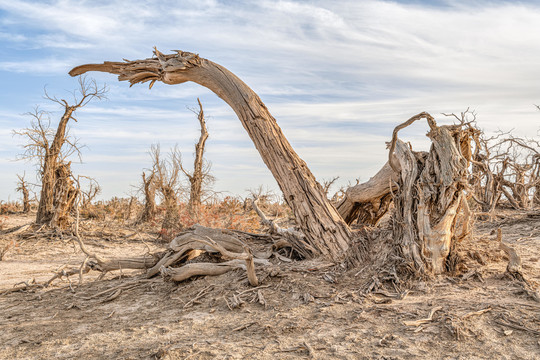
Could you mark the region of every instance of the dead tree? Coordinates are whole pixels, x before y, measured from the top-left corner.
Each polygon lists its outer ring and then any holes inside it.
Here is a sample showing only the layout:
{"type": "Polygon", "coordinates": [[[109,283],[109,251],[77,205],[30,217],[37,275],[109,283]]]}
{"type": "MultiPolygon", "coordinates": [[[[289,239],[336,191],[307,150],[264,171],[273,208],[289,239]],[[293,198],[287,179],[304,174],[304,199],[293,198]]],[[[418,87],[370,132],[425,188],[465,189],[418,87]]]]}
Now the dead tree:
{"type": "Polygon", "coordinates": [[[38,174],[41,184],[40,198],[35,222],[42,225],[46,223],[53,227],[61,226],[58,222],[66,220],[72,208],[74,192],[73,182],[69,179],[71,175],[70,164],[66,159],[75,152],[80,155],[78,145],[68,137],[68,123],[72,118],[75,122],[74,114],[78,109],[85,106],[94,98],[102,99],[107,91],[106,87],[99,88],[95,81],[88,81],[80,76],[78,94],[74,93],[74,105],[70,105],[66,100],[52,97],[45,93],[45,97],[63,107],[64,112],[55,131],[50,127],[50,118],[47,112],[36,110],[30,114],[35,119],[30,127],[13,133],[26,137],[28,141],[22,159],[36,159],[40,162],[38,174]]]}
{"type": "Polygon", "coordinates": [[[88,209],[88,208],[91,204],[91,203],[101,191],[101,187],[100,186],[95,179],[89,179],[90,183],[87,191],[82,191],[84,190],[80,189],[81,195],[81,200],[82,204],[81,205],[81,209],[88,209]]]}
{"type": "Polygon", "coordinates": [[[165,212],[161,232],[161,236],[164,241],[171,241],[183,227],[180,222],[179,205],[180,180],[181,162],[180,153],[177,148],[174,148],[169,155],[169,159],[161,159],[160,145],[152,145],[150,153],[153,164],[153,174],[156,188],[159,192],[162,198],[162,202],[165,208],[165,212]]]}
{"type": "MultiPolygon", "coordinates": [[[[467,185],[468,160],[465,155],[470,135],[461,125],[439,127],[428,113],[421,113],[395,129],[390,151],[389,163],[357,194],[350,190],[342,212],[349,222],[363,212],[365,223],[369,218],[374,224],[386,211],[392,198],[392,191],[397,191],[393,198],[396,208],[394,238],[404,260],[424,272],[437,273],[444,271],[456,233],[456,219],[458,208],[462,207],[463,193],[467,185]],[[415,153],[397,139],[397,131],[416,120],[426,118],[431,130],[428,135],[433,143],[431,152],[425,154],[415,153]],[[363,204],[360,211],[353,209],[363,204]]],[[[156,80],[169,84],[178,84],[188,81],[196,82],[212,90],[233,108],[280,187],[287,203],[291,207],[303,238],[298,237],[297,247],[305,257],[323,257],[336,261],[342,261],[353,243],[350,228],[327,198],[321,185],[317,182],[305,163],[296,154],[262,101],[251,89],[233,74],[221,66],[192,53],[179,51],[175,54],[165,56],[156,50],[153,58],[142,60],[84,65],[74,68],[69,74],[77,75],[90,71],[100,71],[118,74],[120,80],[127,80],[132,84],[150,81],[150,88],[156,80]]]]}
{"type": "Polygon", "coordinates": [[[532,139],[516,137],[509,133],[506,137],[498,142],[497,146],[499,152],[503,158],[502,161],[506,171],[501,174],[501,187],[505,196],[513,207],[519,209],[527,209],[539,205],[538,198],[540,186],[540,142],[532,139]]]}
{"type": "Polygon", "coordinates": [[[52,200],[52,211],[50,215],[50,219],[47,222],[50,226],[65,229],[71,224],[71,214],[77,194],[77,190],[73,179],[73,175],[71,171],[71,162],[57,164],[54,173],[55,182],[53,185],[52,200]]]}
{"type": "Polygon", "coordinates": [[[470,154],[471,170],[469,176],[470,197],[479,205],[483,214],[491,214],[504,198],[516,209],[526,209],[535,205],[537,190],[540,185],[540,142],[531,139],[516,137],[509,132],[500,132],[494,136],[488,137],[476,125],[476,114],[468,109],[459,116],[455,114],[444,114],[453,117],[463,126],[467,128],[471,135],[470,154]]]}
{"type": "Polygon", "coordinates": [[[18,185],[15,191],[19,191],[22,193],[23,197],[23,213],[27,213],[31,210],[30,209],[29,190],[27,181],[23,178],[25,178],[25,174],[23,174],[22,178],[21,176],[17,174],[18,180],[19,178],[18,185]]]}
{"type": "Polygon", "coordinates": [[[149,176],[147,176],[145,171],[142,172],[142,189],[144,193],[145,198],[144,207],[142,212],[137,221],[138,223],[145,222],[149,221],[155,217],[157,210],[155,199],[156,185],[154,179],[155,173],[152,169],[149,176]]]}
{"type": "MultiPolygon", "coordinates": [[[[411,270],[421,273],[439,274],[449,269],[451,253],[460,237],[457,230],[457,218],[460,208],[466,206],[465,194],[468,184],[468,165],[470,158],[470,143],[471,133],[460,124],[454,125],[438,126],[432,116],[427,113],[420,113],[394,129],[389,155],[389,163],[395,173],[399,175],[397,183],[398,189],[394,198],[395,210],[393,214],[394,232],[393,236],[404,265],[411,270]],[[429,152],[414,152],[409,146],[398,139],[397,135],[400,130],[421,119],[426,119],[430,128],[427,135],[433,143],[429,152]]],[[[469,219],[464,219],[463,225],[464,232],[468,227],[469,219]]]]}
{"type": "Polygon", "coordinates": [[[182,171],[188,179],[190,184],[190,192],[188,206],[189,213],[196,218],[198,215],[201,204],[202,188],[204,183],[207,183],[213,181],[213,177],[209,174],[210,168],[209,164],[205,161],[204,156],[205,146],[208,136],[203,108],[199,98],[197,99],[199,107],[197,115],[198,120],[201,127],[200,132],[200,137],[195,147],[193,172],[190,173],[183,167],[181,161],[179,164],[182,171]]]}
{"type": "Polygon", "coordinates": [[[321,256],[338,261],[344,258],[351,245],[351,231],[332,204],[327,199],[322,188],[305,163],[295,152],[270,113],[257,94],[236,76],[225,68],[193,53],[178,51],[174,54],[165,55],[155,50],[155,57],[143,60],[82,65],[71,70],[70,75],[75,76],[91,71],[107,72],[119,75],[119,80],[126,80],[133,84],[150,81],[150,88],[157,80],[171,85],[192,81],[210,89],[230,105],[239,118],[265,163],[272,173],[284,195],[287,204],[291,207],[300,228],[305,235],[305,249],[313,256],[321,256]]]}

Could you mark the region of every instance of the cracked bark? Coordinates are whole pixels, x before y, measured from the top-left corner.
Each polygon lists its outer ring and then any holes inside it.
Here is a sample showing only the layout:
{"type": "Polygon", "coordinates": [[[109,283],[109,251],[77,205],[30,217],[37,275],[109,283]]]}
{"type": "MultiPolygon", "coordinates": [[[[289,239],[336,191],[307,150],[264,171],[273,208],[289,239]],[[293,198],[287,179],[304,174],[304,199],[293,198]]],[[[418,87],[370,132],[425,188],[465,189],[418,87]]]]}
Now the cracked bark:
{"type": "Polygon", "coordinates": [[[293,211],[296,220],[305,237],[306,247],[312,249],[311,256],[316,257],[320,256],[336,261],[342,260],[349,249],[351,240],[351,231],[332,204],[327,199],[322,188],[305,163],[295,152],[259,96],[235,75],[223,67],[193,53],[178,51],[174,54],[165,55],[156,50],[153,58],[141,60],[121,62],[106,62],[102,64],[91,64],[79,66],[70,71],[70,75],[75,76],[91,71],[107,72],[119,75],[119,80],[128,80],[132,85],[141,82],[150,82],[150,88],[156,80],[172,85],[191,81],[208,88],[230,105],[237,115],[260,154],[264,162],[272,173],[284,195],[286,201],[293,211]]]}

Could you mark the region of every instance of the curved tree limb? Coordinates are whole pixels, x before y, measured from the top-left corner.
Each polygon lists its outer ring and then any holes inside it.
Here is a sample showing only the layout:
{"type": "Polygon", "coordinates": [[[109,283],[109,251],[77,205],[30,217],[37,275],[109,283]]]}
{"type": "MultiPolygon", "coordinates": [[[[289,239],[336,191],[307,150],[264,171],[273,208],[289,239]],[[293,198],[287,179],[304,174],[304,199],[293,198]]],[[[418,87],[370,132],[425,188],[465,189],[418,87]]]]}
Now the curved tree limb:
{"type": "Polygon", "coordinates": [[[231,106],[239,118],[265,163],[274,176],[284,195],[286,201],[292,209],[298,224],[305,236],[306,247],[314,248],[313,256],[321,256],[341,262],[350,246],[352,232],[326,197],[322,188],[305,163],[295,152],[259,96],[235,75],[223,67],[193,53],[178,51],[174,54],[164,55],[155,49],[155,57],[143,60],[82,65],[71,70],[70,75],[75,76],[91,71],[99,71],[117,74],[119,79],[129,81],[131,85],[141,82],[150,82],[151,87],[157,80],[169,84],[177,84],[192,81],[210,89],[231,106]]]}
{"type": "Polygon", "coordinates": [[[422,112],[412,117],[403,123],[395,127],[393,131],[392,138],[390,145],[389,152],[389,159],[388,163],[389,163],[394,172],[399,173],[400,171],[399,162],[396,161],[395,157],[394,152],[398,138],[397,136],[399,131],[409,126],[415,122],[424,118],[427,120],[430,127],[431,128],[436,125],[433,118],[430,114],[426,112],[422,112]]]}

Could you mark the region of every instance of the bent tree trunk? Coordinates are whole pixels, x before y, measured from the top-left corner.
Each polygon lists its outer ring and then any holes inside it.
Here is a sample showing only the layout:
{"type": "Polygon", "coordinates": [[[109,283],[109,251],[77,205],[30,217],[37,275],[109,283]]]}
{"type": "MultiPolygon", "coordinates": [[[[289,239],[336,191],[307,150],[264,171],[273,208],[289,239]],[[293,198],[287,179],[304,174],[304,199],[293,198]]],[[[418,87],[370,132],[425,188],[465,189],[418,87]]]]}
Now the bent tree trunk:
{"type": "Polygon", "coordinates": [[[91,64],[79,66],[70,71],[70,75],[75,76],[91,71],[101,71],[119,75],[119,80],[127,80],[132,84],[150,81],[150,88],[156,80],[172,85],[192,81],[210,89],[231,106],[239,118],[265,163],[274,176],[295,216],[297,222],[305,236],[304,248],[313,256],[321,256],[337,261],[342,260],[350,246],[351,231],[332,204],[327,199],[323,190],[303,160],[296,154],[267,108],[256,93],[230,71],[219,65],[192,53],[179,51],[175,54],[165,55],[155,49],[155,57],[149,59],[123,62],[106,62],[102,64],[91,64]]]}
{"type": "Polygon", "coordinates": [[[352,224],[356,219],[360,224],[373,226],[377,224],[382,217],[386,214],[392,201],[392,191],[396,189],[395,183],[398,177],[389,164],[387,162],[374,176],[364,183],[353,186],[347,189],[344,197],[340,200],[336,206],[338,211],[347,224],[352,224]]]}

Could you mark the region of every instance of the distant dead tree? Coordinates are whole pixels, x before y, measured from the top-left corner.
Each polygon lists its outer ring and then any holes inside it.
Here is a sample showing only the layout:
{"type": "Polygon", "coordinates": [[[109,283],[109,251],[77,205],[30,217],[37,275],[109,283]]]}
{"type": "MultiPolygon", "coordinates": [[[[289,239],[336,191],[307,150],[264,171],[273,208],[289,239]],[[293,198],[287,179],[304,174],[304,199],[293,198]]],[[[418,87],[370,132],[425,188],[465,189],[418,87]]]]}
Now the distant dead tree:
{"type": "Polygon", "coordinates": [[[201,203],[201,198],[203,190],[203,186],[213,182],[214,178],[210,174],[210,165],[204,158],[204,154],[206,141],[209,135],[206,126],[205,117],[202,105],[200,99],[197,99],[199,107],[199,111],[197,113],[197,118],[201,127],[199,141],[195,144],[194,163],[193,172],[191,173],[184,168],[181,161],[179,163],[180,168],[188,179],[190,184],[190,192],[188,206],[189,213],[196,218],[198,214],[201,203]]]}
{"type": "Polygon", "coordinates": [[[87,191],[80,190],[81,202],[80,207],[81,205],[81,209],[87,209],[91,204],[91,203],[101,191],[102,190],[100,186],[95,179],[89,179],[90,182],[89,187],[87,191]]]}
{"type": "Polygon", "coordinates": [[[471,136],[470,149],[471,155],[470,159],[471,167],[469,174],[469,195],[480,206],[481,214],[491,214],[505,198],[511,206],[517,209],[526,209],[538,204],[536,199],[540,185],[540,143],[533,139],[522,138],[514,136],[511,132],[505,132],[499,131],[496,135],[489,137],[476,125],[476,114],[468,109],[459,115],[453,114],[445,114],[458,120],[461,125],[467,128],[471,136]]]}
{"type": "Polygon", "coordinates": [[[501,188],[503,193],[513,207],[519,209],[530,209],[531,207],[540,205],[538,200],[540,189],[540,142],[532,139],[516,137],[510,133],[497,143],[498,153],[503,157],[501,161],[506,171],[501,174],[501,188]]]}
{"type": "Polygon", "coordinates": [[[64,112],[55,131],[51,126],[50,114],[37,108],[29,114],[33,119],[30,126],[22,130],[14,131],[15,134],[25,137],[28,142],[24,146],[25,150],[21,158],[38,161],[38,177],[41,183],[40,198],[36,218],[36,224],[48,224],[52,227],[59,227],[63,228],[68,226],[70,213],[77,195],[77,191],[71,178],[71,162],[67,160],[69,156],[76,154],[80,156],[79,148],[76,142],[68,136],[68,123],[71,119],[78,121],[73,117],[76,110],[85,106],[93,99],[103,99],[107,91],[106,86],[98,87],[95,81],[88,81],[83,77],[78,77],[79,89],[73,93],[74,105],[70,105],[66,100],[50,96],[45,91],[45,98],[60,105],[64,112]]]}
{"type": "Polygon", "coordinates": [[[336,176],[331,179],[329,179],[323,180],[322,186],[325,193],[328,198],[330,189],[339,178],[339,176],[336,176]]]}
{"type": "Polygon", "coordinates": [[[142,171],[142,184],[141,188],[144,194],[144,205],[143,210],[138,219],[137,222],[138,223],[146,222],[154,218],[157,212],[157,208],[155,200],[156,184],[154,180],[155,175],[154,168],[148,172],[149,174],[148,176],[146,171],[142,171]]]}
{"type": "Polygon", "coordinates": [[[21,176],[17,174],[19,181],[18,180],[16,191],[20,191],[22,193],[23,197],[23,213],[28,213],[30,210],[30,205],[29,194],[28,183],[25,179],[25,174],[21,176]]]}
{"type": "Polygon", "coordinates": [[[155,182],[156,189],[160,194],[162,198],[162,203],[165,208],[165,212],[161,232],[162,240],[169,241],[183,228],[180,222],[179,205],[179,195],[182,189],[180,180],[181,162],[181,156],[177,147],[171,150],[167,159],[162,159],[159,145],[151,145],[150,154],[152,161],[153,178],[155,182]]]}

